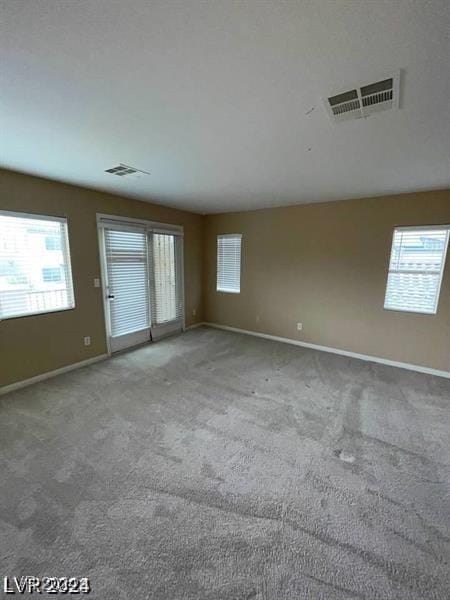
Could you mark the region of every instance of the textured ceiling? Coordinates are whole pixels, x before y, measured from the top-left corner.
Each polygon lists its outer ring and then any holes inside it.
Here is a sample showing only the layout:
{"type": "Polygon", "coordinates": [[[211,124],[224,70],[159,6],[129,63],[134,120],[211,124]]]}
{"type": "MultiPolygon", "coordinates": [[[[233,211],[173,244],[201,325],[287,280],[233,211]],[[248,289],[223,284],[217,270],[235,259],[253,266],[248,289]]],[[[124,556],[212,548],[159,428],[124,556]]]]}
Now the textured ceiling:
{"type": "Polygon", "coordinates": [[[446,0],[322,0],[279,2],[220,0],[216,1],[80,0],[0,0],[1,108],[0,164],[7,168],[204,213],[450,187],[450,3],[446,0]],[[374,81],[402,68],[402,109],[377,114],[367,119],[333,124],[324,111],[320,98],[358,83],[374,81]],[[103,171],[121,162],[152,173],[138,180],[118,177],[103,171]]]}

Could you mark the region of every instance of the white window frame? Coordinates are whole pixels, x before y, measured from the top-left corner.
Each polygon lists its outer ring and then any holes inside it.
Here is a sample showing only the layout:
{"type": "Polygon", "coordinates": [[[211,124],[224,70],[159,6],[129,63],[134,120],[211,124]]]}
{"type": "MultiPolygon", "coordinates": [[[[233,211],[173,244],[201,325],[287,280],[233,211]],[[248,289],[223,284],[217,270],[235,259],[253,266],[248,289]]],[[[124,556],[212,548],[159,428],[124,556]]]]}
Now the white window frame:
{"type": "Polygon", "coordinates": [[[236,233],[231,234],[218,234],[216,240],[216,292],[221,293],[240,294],[241,290],[241,278],[242,256],[242,234],[236,233]],[[239,268],[239,289],[221,288],[219,285],[219,240],[226,238],[238,238],[239,240],[240,247],[239,251],[240,255],[239,268]]]}
{"type": "Polygon", "coordinates": [[[450,236],[450,225],[431,225],[429,226],[419,226],[395,227],[392,236],[392,240],[388,266],[388,272],[385,289],[384,310],[398,312],[406,312],[415,314],[419,314],[431,316],[436,315],[439,303],[440,293],[446,262],[447,252],[450,236]],[[413,270],[391,269],[390,267],[394,242],[396,232],[409,231],[434,231],[437,230],[447,230],[447,235],[444,247],[440,271],[438,275],[438,283],[434,306],[432,312],[416,309],[395,307],[395,308],[386,306],[389,275],[392,273],[417,274],[415,275],[426,274],[430,275],[430,271],[413,270]]]}
{"type": "Polygon", "coordinates": [[[14,217],[23,219],[51,221],[64,223],[66,225],[65,230],[64,243],[61,249],[63,253],[67,266],[68,284],[70,285],[72,301],[67,307],[63,307],[52,309],[47,309],[16,314],[9,316],[0,316],[0,321],[4,321],[32,316],[63,312],[75,309],[76,305],[75,296],[75,291],[73,279],[71,260],[70,246],[68,228],[69,230],[68,218],[51,215],[46,215],[34,213],[29,213],[14,211],[0,210],[0,216],[14,217]]]}

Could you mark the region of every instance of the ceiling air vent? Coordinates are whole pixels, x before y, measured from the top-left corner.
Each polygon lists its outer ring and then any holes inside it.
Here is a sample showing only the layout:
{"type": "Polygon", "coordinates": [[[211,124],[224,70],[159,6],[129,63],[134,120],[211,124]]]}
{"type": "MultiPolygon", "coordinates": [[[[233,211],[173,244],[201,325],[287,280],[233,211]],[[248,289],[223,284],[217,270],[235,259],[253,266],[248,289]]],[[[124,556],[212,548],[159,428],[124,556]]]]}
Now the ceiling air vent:
{"type": "Polygon", "coordinates": [[[134,176],[134,178],[141,176],[142,174],[151,175],[148,172],[135,168],[129,166],[122,163],[118,164],[120,165],[105,170],[105,172],[122,177],[128,176],[134,176]]]}
{"type": "Polygon", "coordinates": [[[356,87],[347,91],[336,94],[324,99],[324,104],[327,112],[333,121],[340,121],[356,119],[370,116],[373,113],[394,108],[398,108],[399,102],[399,74],[362,86],[356,87]]]}

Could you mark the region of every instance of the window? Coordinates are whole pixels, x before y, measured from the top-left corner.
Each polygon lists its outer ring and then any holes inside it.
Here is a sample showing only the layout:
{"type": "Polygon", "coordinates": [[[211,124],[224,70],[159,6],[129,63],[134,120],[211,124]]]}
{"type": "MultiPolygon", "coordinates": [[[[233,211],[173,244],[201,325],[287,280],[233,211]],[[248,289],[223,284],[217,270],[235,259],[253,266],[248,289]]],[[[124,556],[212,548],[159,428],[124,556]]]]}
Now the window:
{"type": "Polygon", "coordinates": [[[450,227],[436,226],[438,227],[418,227],[398,228],[394,230],[384,308],[388,309],[429,314],[436,314],[449,237],[450,227]]]}
{"type": "Polygon", "coordinates": [[[232,293],[240,293],[241,248],[241,234],[230,234],[226,235],[219,235],[217,238],[217,291],[232,293]]]}
{"type": "Polygon", "coordinates": [[[33,215],[0,211],[0,320],[9,318],[69,309],[74,307],[74,299],[67,228],[67,219],[61,218],[33,215]],[[57,240],[49,245],[47,239],[57,240]]]}

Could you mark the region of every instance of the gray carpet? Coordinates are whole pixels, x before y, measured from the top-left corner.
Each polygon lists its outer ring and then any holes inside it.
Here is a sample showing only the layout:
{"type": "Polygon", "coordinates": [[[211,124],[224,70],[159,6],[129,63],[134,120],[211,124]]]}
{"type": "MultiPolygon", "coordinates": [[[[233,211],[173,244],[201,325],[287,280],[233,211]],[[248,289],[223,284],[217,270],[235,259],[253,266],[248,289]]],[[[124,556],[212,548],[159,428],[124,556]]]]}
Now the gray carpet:
{"type": "Polygon", "coordinates": [[[450,381],[241,335],[202,328],[12,393],[0,399],[0,576],[42,575],[90,577],[93,599],[230,600],[344,599],[441,600],[450,596],[449,551],[450,381]]]}

